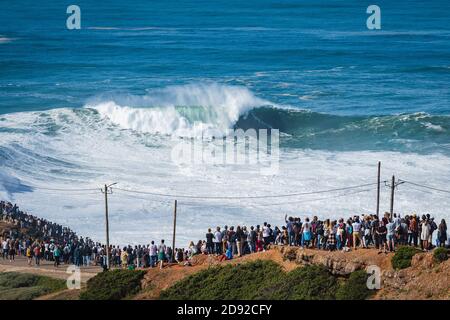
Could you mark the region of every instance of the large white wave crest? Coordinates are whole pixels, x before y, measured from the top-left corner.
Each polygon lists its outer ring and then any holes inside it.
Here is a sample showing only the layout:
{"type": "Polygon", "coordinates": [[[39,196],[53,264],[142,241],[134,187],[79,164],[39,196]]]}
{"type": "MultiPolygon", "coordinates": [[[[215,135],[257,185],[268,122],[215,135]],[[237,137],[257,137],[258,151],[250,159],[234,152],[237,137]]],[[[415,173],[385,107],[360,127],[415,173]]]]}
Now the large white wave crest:
{"type": "Polygon", "coordinates": [[[214,84],[190,84],[188,85],[171,86],[160,89],[149,90],[146,96],[128,96],[88,103],[85,107],[92,108],[98,111],[102,117],[106,118],[120,127],[146,133],[154,133],[184,136],[196,136],[209,129],[222,132],[233,127],[234,123],[244,114],[253,108],[266,105],[273,105],[272,103],[257,97],[245,87],[214,84]]]}

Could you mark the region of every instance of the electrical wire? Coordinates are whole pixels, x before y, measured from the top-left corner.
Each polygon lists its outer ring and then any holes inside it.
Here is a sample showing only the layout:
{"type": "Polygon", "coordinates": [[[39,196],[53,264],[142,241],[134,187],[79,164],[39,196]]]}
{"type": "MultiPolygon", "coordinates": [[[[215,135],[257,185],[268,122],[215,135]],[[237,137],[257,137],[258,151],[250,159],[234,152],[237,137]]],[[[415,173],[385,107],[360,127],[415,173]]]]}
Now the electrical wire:
{"type": "Polygon", "coordinates": [[[134,190],[119,188],[115,187],[114,189],[117,190],[130,193],[151,195],[155,196],[175,198],[201,199],[209,199],[228,200],[251,199],[281,198],[287,197],[291,197],[305,195],[309,195],[341,191],[376,185],[378,183],[368,183],[364,184],[346,187],[337,188],[308,192],[293,193],[287,194],[270,195],[248,196],[199,196],[189,195],[169,194],[153,192],[134,190]]]}
{"type": "Polygon", "coordinates": [[[405,183],[413,185],[424,188],[432,190],[446,193],[450,193],[450,190],[439,189],[439,188],[429,186],[413,182],[409,181],[402,180],[398,180],[405,183]]]}
{"type": "Polygon", "coordinates": [[[96,191],[99,189],[97,188],[50,188],[39,186],[31,185],[20,183],[13,183],[5,181],[1,182],[0,181],[1,184],[14,186],[25,187],[31,188],[39,190],[55,191],[66,192],[72,192],[91,191],[96,191]]]}

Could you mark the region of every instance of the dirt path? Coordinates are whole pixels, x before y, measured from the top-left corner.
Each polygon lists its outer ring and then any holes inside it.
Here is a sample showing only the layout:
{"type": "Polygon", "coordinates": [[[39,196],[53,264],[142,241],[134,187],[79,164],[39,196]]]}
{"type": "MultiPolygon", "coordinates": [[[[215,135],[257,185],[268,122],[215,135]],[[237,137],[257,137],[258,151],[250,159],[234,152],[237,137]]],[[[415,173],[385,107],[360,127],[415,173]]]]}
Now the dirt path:
{"type": "MultiPolygon", "coordinates": [[[[27,259],[23,257],[17,257],[12,263],[8,260],[0,258],[0,272],[14,272],[29,273],[39,275],[47,276],[59,279],[66,279],[72,274],[66,272],[68,266],[63,264],[56,268],[54,267],[52,262],[48,261],[41,261],[41,266],[34,266],[34,262],[31,267],[27,263],[27,259]]],[[[87,267],[81,267],[81,282],[84,283],[98,273],[102,271],[101,267],[92,266],[87,267]]]]}

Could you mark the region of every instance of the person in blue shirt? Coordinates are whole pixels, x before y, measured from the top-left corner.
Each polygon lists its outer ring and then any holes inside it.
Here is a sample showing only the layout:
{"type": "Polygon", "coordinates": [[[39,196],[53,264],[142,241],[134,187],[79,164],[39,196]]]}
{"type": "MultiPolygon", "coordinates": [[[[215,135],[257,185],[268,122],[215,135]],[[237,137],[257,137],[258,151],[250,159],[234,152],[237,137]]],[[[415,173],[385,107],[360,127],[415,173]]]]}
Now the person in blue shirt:
{"type": "Polygon", "coordinates": [[[229,245],[226,251],[226,256],[227,260],[229,260],[233,259],[232,247],[230,246],[229,245]]]}

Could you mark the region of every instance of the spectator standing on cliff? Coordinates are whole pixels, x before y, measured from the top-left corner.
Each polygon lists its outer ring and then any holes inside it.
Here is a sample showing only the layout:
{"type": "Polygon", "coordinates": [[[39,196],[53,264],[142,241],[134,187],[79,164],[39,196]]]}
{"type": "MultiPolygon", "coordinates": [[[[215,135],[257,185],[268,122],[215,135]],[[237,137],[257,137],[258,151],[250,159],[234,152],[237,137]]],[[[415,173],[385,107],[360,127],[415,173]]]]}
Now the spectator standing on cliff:
{"type": "Polygon", "coordinates": [[[387,232],[386,234],[387,240],[387,245],[390,252],[394,252],[395,250],[395,237],[396,223],[392,220],[386,224],[386,228],[387,232]]]}
{"type": "Polygon", "coordinates": [[[301,244],[301,239],[302,237],[301,233],[302,223],[300,218],[295,218],[294,221],[293,225],[294,237],[294,245],[297,246],[301,244]]]}
{"type": "Polygon", "coordinates": [[[249,231],[248,231],[246,226],[245,226],[242,228],[243,232],[242,240],[241,240],[243,244],[243,254],[247,254],[250,253],[249,242],[248,238],[249,236],[249,231]]]}
{"type": "Polygon", "coordinates": [[[361,227],[362,227],[362,244],[364,248],[368,248],[371,242],[372,242],[371,226],[370,215],[369,217],[368,215],[364,217],[361,227]]]}
{"type": "Polygon", "coordinates": [[[431,232],[431,227],[428,220],[424,217],[421,223],[421,230],[420,237],[423,251],[428,251],[429,245],[429,239],[431,232]]]}
{"type": "Polygon", "coordinates": [[[357,246],[362,246],[362,240],[361,231],[362,227],[359,217],[355,217],[354,221],[352,224],[352,228],[353,238],[352,236],[353,244],[353,249],[356,250],[357,246]]]}
{"type": "Polygon", "coordinates": [[[38,243],[37,245],[34,246],[33,252],[35,259],[35,265],[38,266],[40,265],[41,252],[41,248],[38,243]]]}
{"type": "Polygon", "coordinates": [[[330,251],[334,251],[336,248],[337,237],[336,235],[335,222],[333,221],[334,222],[330,223],[327,229],[328,229],[327,236],[327,249],[330,251]]]}
{"type": "Polygon", "coordinates": [[[237,253],[237,248],[235,232],[236,233],[234,230],[234,226],[231,226],[229,229],[228,234],[228,238],[229,246],[231,246],[233,253],[233,255],[236,255],[237,253]]]}
{"type": "Polygon", "coordinates": [[[261,230],[260,225],[257,225],[256,228],[257,239],[256,242],[256,250],[257,252],[264,251],[264,241],[262,229],[261,230]]]}
{"type": "Polygon", "coordinates": [[[128,248],[124,247],[121,253],[121,265],[123,269],[127,269],[128,261],[128,254],[127,249],[128,248]]]}
{"type": "Polygon", "coordinates": [[[343,220],[344,219],[339,219],[338,223],[336,227],[336,249],[338,250],[342,249],[345,244],[346,237],[345,236],[345,224],[343,220]]]}
{"type": "Polygon", "coordinates": [[[248,235],[248,240],[250,248],[250,252],[252,253],[256,252],[257,233],[254,229],[254,226],[251,226],[250,228],[249,237],[248,235]]]}
{"type": "Polygon", "coordinates": [[[293,218],[291,217],[290,216],[287,220],[287,215],[285,215],[286,229],[287,229],[288,237],[288,242],[289,246],[292,246],[294,242],[294,238],[295,236],[293,228],[293,218]]]}
{"type": "Polygon", "coordinates": [[[10,262],[13,262],[15,259],[16,251],[15,247],[14,242],[13,240],[10,240],[9,245],[9,250],[8,254],[10,262]]]}
{"type": "MultiPolygon", "coordinates": [[[[229,243],[229,232],[228,227],[229,226],[225,225],[223,231],[222,231],[220,236],[221,242],[221,249],[220,254],[225,254],[227,247],[228,249],[229,243]]],[[[220,232],[220,227],[219,230],[220,232]]]]}
{"type": "Polygon", "coordinates": [[[222,249],[223,245],[222,240],[222,233],[220,229],[220,227],[217,227],[215,232],[214,234],[214,238],[215,254],[217,255],[221,255],[222,253],[222,249]]]}
{"type": "Polygon", "coordinates": [[[316,246],[318,249],[322,249],[324,246],[323,242],[324,236],[324,226],[323,222],[319,220],[317,222],[315,234],[316,240],[316,246]]]}
{"type": "Polygon", "coordinates": [[[164,261],[166,258],[166,246],[163,239],[161,242],[158,248],[158,259],[160,262],[160,269],[164,268],[163,267],[164,261]]]}
{"type": "Polygon", "coordinates": [[[427,215],[430,227],[430,233],[428,241],[428,248],[426,249],[432,249],[432,239],[434,231],[438,229],[438,227],[434,220],[434,217],[431,217],[431,219],[429,214],[427,215]]]}
{"type": "Polygon", "coordinates": [[[150,263],[150,267],[155,267],[158,259],[157,260],[158,249],[154,241],[151,241],[150,248],[149,246],[150,263]]]}
{"type": "Polygon", "coordinates": [[[345,233],[346,243],[347,248],[349,248],[354,247],[353,226],[354,219],[353,221],[351,217],[349,220],[348,218],[346,225],[345,223],[344,235],[345,233]]]}
{"type": "Polygon", "coordinates": [[[27,260],[28,265],[31,266],[32,260],[33,255],[31,246],[28,246],[26,250],[26,254],[27,260]]]}
{"type": "Polygon", "coordinates": [[[306,245],[306,248],[308,248],[310,244],[310,242],[312,238],[311,225],[309,221],[309,220],[308,216],[305,220],[305,222],[302,226],[301,232],[302,234],[302,239],[301,244],[303,249],[306,245]]]}
{"type": "Polygon", "coordinates": [[[418,235],[418,223],[416,214],[413,214],[412,218],[410,220],[408,230],[408,245],[410,245],[411,247],[412,243],[415,247],[417,247],[418,235]]]}
{"type": "Polygon", "coordinates": [[[214,235],[211,231],[211,229],[209,228],[207,233],[206,234],[206,250],[208,254],[212,254],[214,251],[214,242],[213,244],[214,235]]]}
{"type": "Polygon", "coordinates": [[[447,228],[446,221],[443,219],[442,218],[440,225],[439,223],[438,232],[438,239],[439,245],[440,247],[444,247],[446,246],[447,236],[447,228]]]}
{"type": "Polygon", "coordinates": [[[61,250],[60,249],[58,245],[56,245],[53,252],[54,261],[54,265],[55,267],[59,267],[60,263],[61,250]]]}
{"type": "Polygon", "coordinates": [[[237,254],[239,257],[242,256],[243,252],[244,236],[244,234],[242,229],[238,224],[235,235],[236,241],[237,250],[237,254]]]}
{"type": "Polygon", "coordinates": [[[2,243],[2,254],[3,260],[6,260],[8,258],[9,248],[9,239],[4,239],[2,243]]]}
{"type": "Polygon", "coordinates": [[[387,253],[387,229],[386,225],[388,221],[387,220],[384,216],[379,222],[376,231],[379,243],[379,250],[378,254],[381,254],[382,252],[382,247],[384,253],[387,253]]]}

